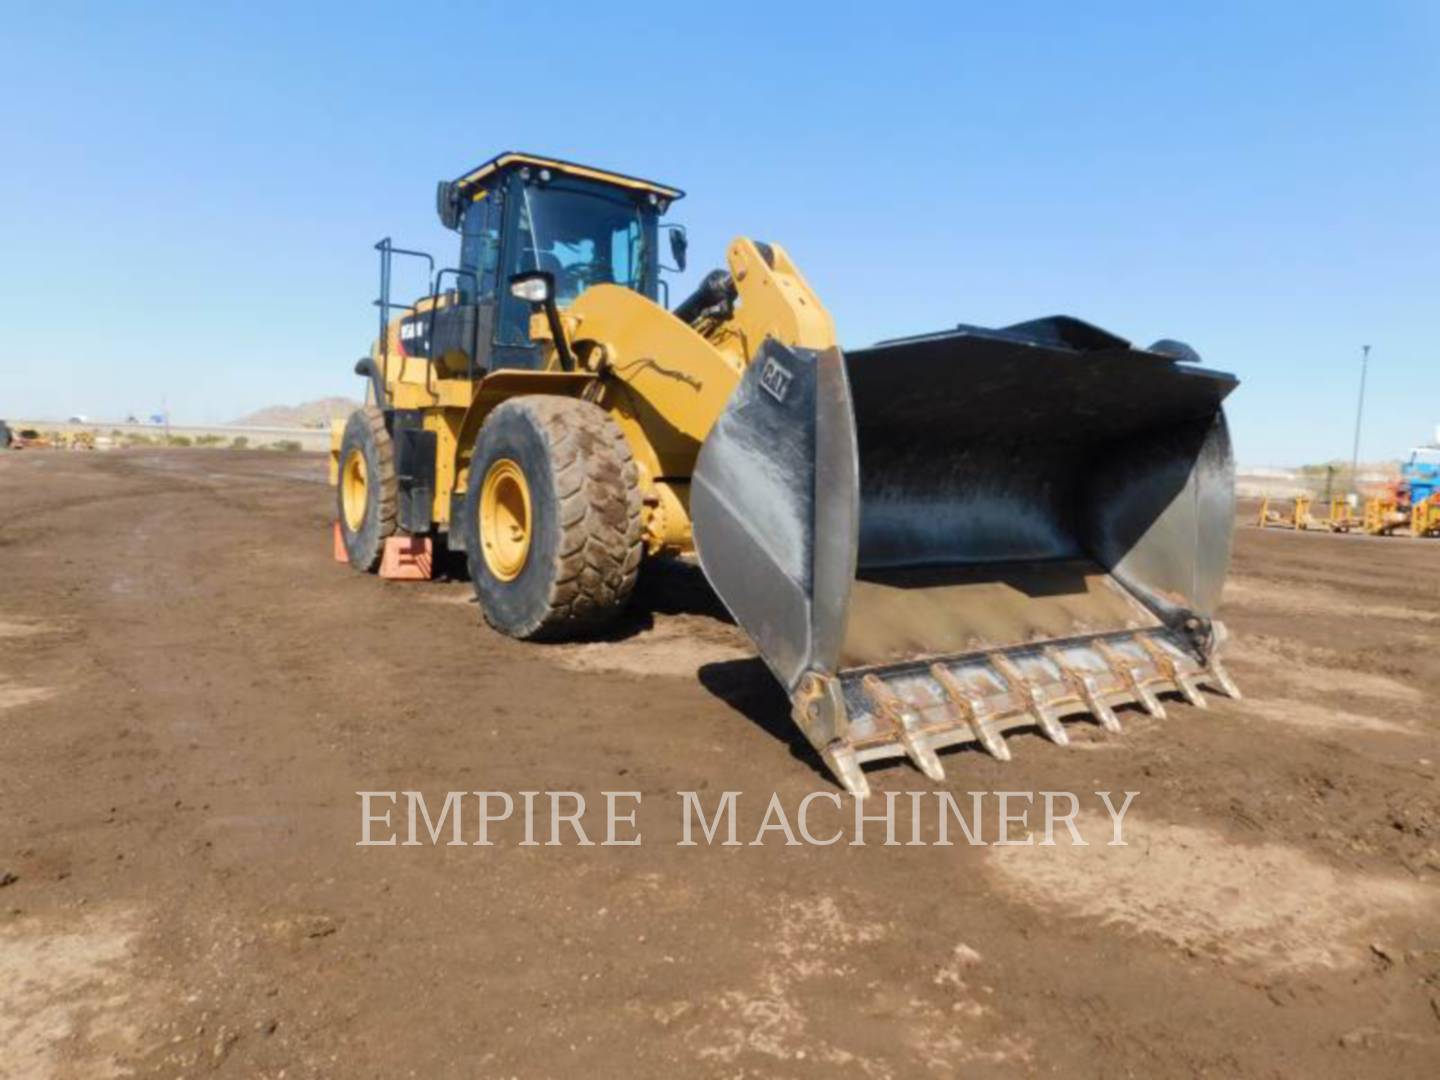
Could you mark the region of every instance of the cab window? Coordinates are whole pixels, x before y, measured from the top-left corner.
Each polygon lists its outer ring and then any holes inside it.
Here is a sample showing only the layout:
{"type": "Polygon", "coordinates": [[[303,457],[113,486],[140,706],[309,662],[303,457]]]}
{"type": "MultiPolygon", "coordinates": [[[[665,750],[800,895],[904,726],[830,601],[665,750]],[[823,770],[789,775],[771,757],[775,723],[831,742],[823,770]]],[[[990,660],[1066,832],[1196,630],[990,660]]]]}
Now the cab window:
{"type": "MultiPolygon", "coordinates": [[[[585,289],[598,284],[616,284],[648,295],[651,273],[646,245],[653,236],[653,214],[622,194],[570,187],[533,185],[519,182],[512,191],[516,211],[513,238],[507,241],[502,282],[523,271],[544,270],[554,277],[556,302],[562,308],[573,302],[585,289]]],[[[498,331],[500,344],[528,345],[529,305],[513,297],[503,287],[500,294],[501,314],[498,331]]]]}
{"type": "Polygon", "coordinates": [[[466,302],[474,302],[477,288],[479,297],[491,298],[495,296],[499,280],[501,228],[500,198],[496,192],[482,191],[470,204],[462,218],[461,231],[461,267],[475,276],[461,275],[460,287],[466,302]]]}

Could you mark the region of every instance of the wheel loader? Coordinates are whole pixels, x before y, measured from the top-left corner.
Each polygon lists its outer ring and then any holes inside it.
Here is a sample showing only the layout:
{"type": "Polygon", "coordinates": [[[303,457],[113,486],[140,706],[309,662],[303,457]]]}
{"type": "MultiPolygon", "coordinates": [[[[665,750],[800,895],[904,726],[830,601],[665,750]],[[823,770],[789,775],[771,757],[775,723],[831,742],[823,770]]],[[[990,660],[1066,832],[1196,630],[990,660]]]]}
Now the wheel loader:
{"type": "Polygon", "coordinates": [[[829,313],[782,246],[739,237],[693,293],[671,306],[664,271],[685,269],[685,231],[660,220],[684,193],[670,186],[534,154],[504,153],[436,189],[438,218],[460,236],[456,265],[438,268],[430,255],[380,241],[379,337],[354,370],[367,379],[367,404],[333,432],[331,464],[343,557],[359,571],[376,572],[391,550],[433,542],[464,553],[483,617],[501,633],[538,642],[594,636],[623,609],[649,559],[691,555],[791,699],[793,720],[840,783],[858,797],[869,792],[863,763],[905,757],[932,779],[944,777],[937,751],[966,742],[1008,760],[1007,731],[1029,728],[1063,746],[1071,717],[1119,731],[1122,705],[1163,717],[1166,695],[1205,706],[1200,687],[1239,696],[1219,658],[1225,630],[1213,617],[1228,566],[1234,508],[1233,461],[1222,405],[1237,379],[1203,367],[1192,348],[1168,339],[1145,348],[1077,319],[1058,315],[995,329],[967,324],[842,351],[829,313]],[[394,259],[423,259],[430,289],[414,304],[391,301],[394,259]]]}

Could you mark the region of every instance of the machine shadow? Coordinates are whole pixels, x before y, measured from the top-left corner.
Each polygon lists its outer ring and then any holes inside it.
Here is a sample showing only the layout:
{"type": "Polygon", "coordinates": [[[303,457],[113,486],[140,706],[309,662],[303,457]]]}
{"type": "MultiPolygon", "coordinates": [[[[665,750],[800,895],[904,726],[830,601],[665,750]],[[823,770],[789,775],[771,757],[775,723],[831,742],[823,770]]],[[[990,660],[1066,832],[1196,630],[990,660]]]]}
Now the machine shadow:
{"type": "Polygon", "coordinates": [[[697,678],[707,691],[783,745],[794,759],[801,761],[830,785],[834,782],[820,757],[791,718],[789,698],[760,658],[756,658],[707,662],[698,669],[697,678]]]}
{"type": "Polygon", "coordinates": [[[734,621],[696,563],[677,558],[655,558],[643,564],[630,607],[633,612],[643,612],[653,619],[654,615],[692,615],[707,618],[732,626],[734,621]]]}
{"type": "MultiPolygon", "coordinates": [[[[791,717],[789,700],[783,689],[759,658],[708,662],[697,671],[698,679],[705,689],[784,746],[793,759],[807,765],[829,788],[844,791],[791,717]]],[[[904,768],[916,777],[924,776],[907,758],[895,757],[865,765],[865,773],[870,774],[904,768]]],[[[940,749],[938,753],[943,760],[968,758],[985,752],[975,743],[963,743],[940,749]]],[[[1013,728],[1009,734],[1031,734],[1038,738],[1043,737],[1038,726],[1013,728]]]]}
{"type": "MultiPolygon", "coordinates": [[[[612,642],[623,641],[654,629],[657,616],[689,615],[712,620],[725,625],[733,625],[734,621],[707,581],[698,565],[679,558],[647,559],[642,566],[634,594],[626,608],[612,624],[589,640],[612,642]]],[[[469,583],[470,577],[465,554],[437,545],[434,566],[434,580],[469,583]]]]}
{"type": "Polygon", "coordinates": [[[655,629],[657,616],[691,616],[713,620],[718,623],[733,624],[733,620],[706,580],[699,566],[679,559],[660,558],[646,561],[642,566],[634,594],[625,610],[596,640],[614,642],[623,641],[655,629]]]}

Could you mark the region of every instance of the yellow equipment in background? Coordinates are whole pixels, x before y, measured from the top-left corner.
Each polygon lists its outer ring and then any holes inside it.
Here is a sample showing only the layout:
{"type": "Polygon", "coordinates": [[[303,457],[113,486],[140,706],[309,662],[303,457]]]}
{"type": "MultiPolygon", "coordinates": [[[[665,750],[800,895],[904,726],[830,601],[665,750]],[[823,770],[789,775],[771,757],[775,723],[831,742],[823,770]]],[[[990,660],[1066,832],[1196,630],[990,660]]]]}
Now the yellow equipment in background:
{"type": "Polygon", "coordinates": [[[1271,509],[1271,500],[1268,495],[1263,498],[1257,519],[1256,526],[1302,530],[1314,528],[1315,524],[1310,514],[1312,497],[1307,495],[1294,496],[1292,511],[1287,516],[1279,511],[1271,509]]]}
{"type": "Polygon", "coordinates": [[[1328,516],[1321,518],[1315,517],[1311,511],[1314,499],[1312,495],[1302,494],[1293,497],[1292,508],[1288,514],[1271,508],[1271,497],[1265,496],[1262,500],[1256,520],[1257,527],[1279,528],[1303,531],[1319,530],[1340,533],[1346,533],[1362,524],[1362,519],[1356,516],[1345,498],[1339,496],[1330,498],[1328,516]]]}
{"type": "Polygon", "coordinates": [[[355,371],[368,379],[368,404],[334,432],[331,473],[344,554],[357,570],[375,571],[395,543],[442,542],[465,555],[484,619],[509,636],[540,641],[596,635],[626,604],[646,557],[691,554],[791,698],[793,719],[846,788],[864,795],[863,761],[906,756],[933,778],[943,774],[936,750],[967,741],[1008,758],[1004,730],[1034,726],[1059,745],[1068,742],[1061,718],[1083,714],[1116,731],[1116,707],[1130,702],[1163,716],[1163,692],[1203,705],[1199,684],[1237,695],[1218,658],[1224,630],[1213,617],[1227,568],[1234,508],[1233,461],[1221,404],[1237,381],[1199,366],[1191,348],[1167,339],[1145,349],[1074,318],[1055,316],[998,329],[967,325],[842,353],[828,312],[782,246],[738,237],[692,295],[669,309],[661,276],[659,233],[668,228],[673,270],[685,267],[685,232],[659,219],[683,193],[665,185],[538,155],[505,153],[437,189],[438,216],[459,235],[459,263],[437,270],[431,256],[382,242],[379,338],[355,371]],[[391,302],[392,259],[426,259],[431,289],[413,305],[391,302]]]}
{"type": "Polygon", "coordinates": [[[1412,523],[1411,513],[1400,505],[1394,494],[1387,494],[1366,499],[1363,523],[1363,529],[1366,534],[1375,536],[1392,535],[1398,530],[1411,528],[1412,523]]]}
{"type": "Polygon", "coordinates": [[[1411,532],[1414,537],[1431,537],[1440,536],[1440,499],[1433,495],[1428,498],[1413,505],[1411,511],[1411,532]]]}
{"type": "Polygon", "coordinates": [[[25,428],[17,430],[10,429],[9,446],[15,449],[49,449],[55,445],[55,438],[48,434],[44,434],[33,428],[25,428]]]}
{"type": "Polygon", "coordinates": [[[1330,531],[1340,533],[1347,533],[1363,524],[1362,518],[1356,515],[1348,499],[1341,496],[1331,497],[1329,515],[1321,524],[1330,531]]]}

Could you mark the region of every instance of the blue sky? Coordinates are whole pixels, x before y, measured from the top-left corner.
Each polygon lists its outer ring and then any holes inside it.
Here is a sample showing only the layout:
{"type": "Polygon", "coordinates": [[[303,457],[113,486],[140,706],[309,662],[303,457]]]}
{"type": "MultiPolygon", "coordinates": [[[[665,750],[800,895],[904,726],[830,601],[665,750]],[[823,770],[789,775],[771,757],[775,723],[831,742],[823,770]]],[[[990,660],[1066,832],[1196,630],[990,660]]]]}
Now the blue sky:
{"type": "Polygon", "coordinates": [[[1294,463],[1349,456],[1361,344],[1373,346],[1362,456],[1392,457],[1433,436],[1440,406],[1440,4],[723,4],[190,5],[1,3],[6,60],[0,67],[0,304],[8,342],[0,364],[0,416],[151,413],[166,399],[175,421],[221,422],[263,405],[361,392],[350,366],[373,338],[374,241],[385,234],[453,260],[455,241],[434,219],[433,184],[507,148],[539,151],[671,182],[691,193],[670,215],[691,230],[691,272],[671,287],[678,298],[739,233],[784,244],[833,313],[847,345],[968,322],[994,326],[1051,313],[1074,314],[1141,343],[1176,336],[1243,380],[1230,408],[1239,457],[1246,463],[1294,463]]]}

